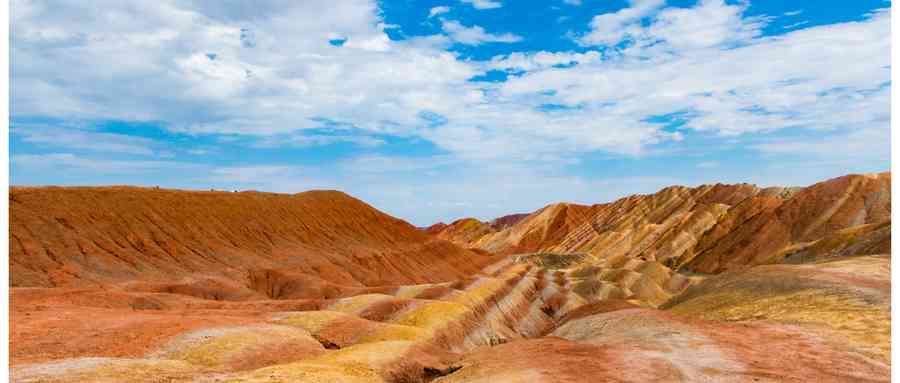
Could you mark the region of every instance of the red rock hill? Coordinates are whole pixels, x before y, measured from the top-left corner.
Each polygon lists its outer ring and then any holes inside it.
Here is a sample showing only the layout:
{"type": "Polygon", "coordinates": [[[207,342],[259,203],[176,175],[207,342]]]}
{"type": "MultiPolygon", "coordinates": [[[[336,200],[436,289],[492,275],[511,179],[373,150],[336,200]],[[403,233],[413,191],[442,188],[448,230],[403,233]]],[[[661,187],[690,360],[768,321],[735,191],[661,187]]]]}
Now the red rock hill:
{"type": "Polygon", "coordinates": [[[333,284],[345,286],[394,285],[452,280],[470,275],[484,265],[488,258],[430,236],[405,222],[381,212],[361,201],[339,191],[311,191],[293,195],[253,192],[187,191],[132,187],[15,187],[10,190],[10,265],[11,286],[93,286],[122,281],[169,281],[200,275],[227,280],[240,285],[288,275],[303,279],[306,284],[333,284]]]}

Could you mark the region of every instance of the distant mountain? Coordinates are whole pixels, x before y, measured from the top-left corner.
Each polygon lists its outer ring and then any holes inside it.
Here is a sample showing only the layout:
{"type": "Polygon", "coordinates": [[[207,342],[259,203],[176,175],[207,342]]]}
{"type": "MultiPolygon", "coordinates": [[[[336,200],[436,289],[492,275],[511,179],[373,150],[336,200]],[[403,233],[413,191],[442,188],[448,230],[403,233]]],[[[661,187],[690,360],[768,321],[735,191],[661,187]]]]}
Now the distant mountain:
{"type": "Polygon", "coordinates": [[[609,203],[588,206],[564,203],[552,204],[517,220],[514,224],[497,227],[471,219],[463,219],[431,232],[439,238],[450,240],[462,246],[504,254],[543,252],[567,254],[585,254],[607,263],[615,263],[625,259],[653,260],[671,268],[707,273],[714,273],[750,265],[797,261],[801,257],[813,258],[844,253],[865,254],[888,253],[890,248],[890,173],[842,176],[804,188],[779,187],[763,188],[748,184],[722,185],[705,185],[693,188],[672,186],[650,195],[634,195],[609,203]]]}

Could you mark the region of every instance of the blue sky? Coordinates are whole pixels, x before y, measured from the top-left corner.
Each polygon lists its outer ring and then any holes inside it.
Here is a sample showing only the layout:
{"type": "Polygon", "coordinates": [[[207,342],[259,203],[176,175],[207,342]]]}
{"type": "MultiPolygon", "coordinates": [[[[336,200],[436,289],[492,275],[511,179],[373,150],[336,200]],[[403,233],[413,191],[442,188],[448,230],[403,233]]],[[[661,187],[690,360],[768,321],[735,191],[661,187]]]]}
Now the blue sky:
{"type": "Polygon", "coordinates": [[[190,189],[250,189],[292,193],[312,189],[340,189],[419,226],[471,216],[483,219],[532,210],[557,201],[598,203],[635,193],[650,193],[668,185],[748,182],[763,185],[805,185],[846,173],[889,171],[890,3],[883,1],[732,1],[598,0],[288,1],[232,2],[175,0],[154,2],[13,0],[11,8],[11,183],[17,185],[137,184],[190,189]]]}

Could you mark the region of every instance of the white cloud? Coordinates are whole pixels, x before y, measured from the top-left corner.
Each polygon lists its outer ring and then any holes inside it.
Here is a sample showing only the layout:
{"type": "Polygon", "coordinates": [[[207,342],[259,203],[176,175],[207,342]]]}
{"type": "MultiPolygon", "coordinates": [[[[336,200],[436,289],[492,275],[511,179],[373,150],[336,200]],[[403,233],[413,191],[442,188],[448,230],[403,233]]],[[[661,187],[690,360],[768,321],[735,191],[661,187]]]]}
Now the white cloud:
{"type": "Polygon", "coordinates": [[[795,16],[803,13],[803,10],[797,10],[793,11],[789,11],[784,13],[783,15],[786,16],[795,16]]]}
{"type": "Polygon", "coordinates": [[[503,70],[512,70],[531,71],[549,68],[555,66],[564,65],[581,64],[591,62],[599,62],[602,56],[598,51],[590,51],[582,53],[568,52],[554,52],[538,51],[540,52],[523,53],[517,52],[503,56],[496,56],[490,60],[489,68],[503,70]]]}
{"type": "MultiPolygon", "coordinates": [[[[850,131],[812,137],[770,139],[765,142],[753,145],[754,148],[767,155],[779,155],[783,156],[832,160],[869,161],[878,162],[890,157],[890,142],[885,138],[891,135],[887,124],[869,127],[862,129],[855,129],[850,131]]],[[[890,165],[886,161],[884,165],[890,165]]]]}
{"type": "Polygon", "coordinates": [[[312,118],[341,116],[366,129],[380,131],[398,125],[408,129],[418,121],[420,99],[415,94],[429,94],[423,99],[456,98],[468,91],[457,85],[476,74],[478,69],[443,50],[447,39],[421,38],[395,43],[388,38],[374,1],[359,0],[335,2],[321,0],[282,4],[230,7],[218,2],[155,2],[135,6],[113,1],[86,8],[76,4],[50,7],[41,2],[14,2],[16,20],[12,26],[11,62],[12,114],[18,116],[55,116],[64,118],[144,120],[168,122],[173,130],[195,133],[232,133],[266,135],[319,127],[312,118]],[[141,21],[109,23],[105,14],[118,14],[117,20],[137,19],[141,21]],[[347,40],[340,48],[328,42],[337,36],[347,40]],[[247,36],[252,34],[253,44],[245,44],[247,36]]]}
{"type": "MultiPolygon", "coordinates": [[[[648,34],[666,36],[663,42],[648,46],[636,45],[621,56],[566,68],[546,68],[515,77],[499,86],[500,99],[514,99],[574,106],[579,107],[567,113],[568,118],[577,119],[579,115],[590,114],[600,118],[613,117],[608,123],[618,125],[621,131],[637,132],[650,129],[644,122],[655,116],[677,113],[685,120],[684,128],[727,135],[768,132],[786,128],[831,129],[858,129],[871,125],[884,125],[889,117],[889,45],[889,13],[880,11],[864,21],[803,29],[777,37],[758,38],[752,27],[724,27],[718,36],[689,33],[690,28],[678,27],[706,14],[704,25],[722,26],[721,21],[735,17],[734,10],[722,11],[721,4],[706,2],[693,9],[662,10],[656,22],[645,28],[648,34]],[[738,47],[723,45],[724,41],[741,41],[738,47]],[[547,90],[554,90],[551,96],[543,96],[547,90]],[[686,15],[693,10],[697,15],[686,15]]],[[[637,135],[633,138],[652,139],[653,135],[637,135]]]]}
{"type": "Polygon", "coordinates": [[[578,43],[587,46],[601,45],[614,46],[623,42],[630,44],[631,49],[625,51],[633,53],[637,49],[655,47],[647,54],[658,54],[667,52],[714,47],[746,42],[759,35],[761,29],[770,18],[764,17],[741,17],[747,3],[728,5],[722,0],[700,0],[695,6],[688,8],[669,7],[660,9],[664,0],[633,0],[630,7],[611,13],[598,15],[592,19],[589,32],[577,38],[578,43]],[[650,18],[649,26],[643,21],[650,18]]]}
{"type": "Polygon", "coordinates": [[[448,6],[438,6],[430,9],[429,12],[428,18],[431,18],[436,16],[442,14],[449,12],[451,8],[448,6]]]}
{"type": "Polygon", "coordinates": [[[591,30],[586,34],[578,39],[578,42],[585,45],[614,45],[639,31],[638,22],[663,5],[666,0],[630,0],[630,7],[625,8],[613,13],[602,14],[593,17],[590,24],[591,30]]]}
{"type": "Polygon", "coordinates": [[[122,160],[115,160],[84,157],[69,153],[49,153],[47,154],[20,154],[11,156],[11,162],[31,171],[55,171],[64,172],[75,171],[91,173],[140,175],[152,172],[182,170],[191,167],[191,165],[170,161],[122,160]]]}
{"type": "Polygon", "coordinates": [[[582,0],[563,0],[563,3],[576,6],[580,6],[582,4],[582,0]]]}
{"type": "Polygon", "coordinates": [[[340,165],[341,169],[348,172],[361,174],[388,173],[407,173],[421,171],[428,171],[451,165],[458,165],[460,161],[448,156],[435,156],[424,158],[405,157],[378,155],[364,155],[343,161],[340,165]]]}
{"type": "MultiPolygon", "coordinates": [[[[256,142],[304,146],[348,140],[364,147],[380,146],[382,136],[420,137],[463,159],[488,158],[512,161],[602,151],[625,155],[645,154],[648,145],[681,138],[681,134],[665,131],[651,117],[682,112],[686,128],[730,136],[785,128],[848,129],[865,124],[876,124],[888,115],[885,82],[889,80],[889,13],[883,12],[859,22],[807,28],[777,37],[759,38],[760,19],[741,18],[742,7],[707,0],[691,8],[661,8],[662,1],[634,0],[629,8],[593,18],[592,27],[618,26],[611,34],[632,38],[636,43],[619,53],[517,52],[484,62],[462,60],[446,49],[452,41],[469,44],[518,41],[518,35],[489,33],[479,26],[467,27],[456,21],[442,21],[450,36],[429,36],[400,41],[388,40],[375,2],[358,0],[334,4],[323,0],[289,4],[293,7],[227,7],[217,2],[167,3],[129,8],[116,1],[103,4],[109,13],[145,12],[138,23],[106,23],[98,9],[74,5],[53,10],[39,2],[14,2],[11,51],[12,115],[69,118],[103,118],[163,121],[169,129],[190,134],[237,134],[258,136],[256,142]],[[503,83],[472,83],[467,80],[489,69],[527,71],[503,83]],[[356,130],[324,136],[303,131],[322,127],[321,118],[337,119],[356,130]],[[422,117],[424,112],[440,116],[446,122],[434,126],[422,117]],[[308,23],[295,23],[306,14],[321,15],[308,23]],[[344,46],[331,46],[329,38],[346,38],[344,46]],[[643,17],[652,17],[647,25],[632,25],[643,17]]],[[[581,40],[609,40],[587,34],[581,40]]],[[[103,141],[122,144],[108,136],[103,141]]]]}
{"type": "Polygon", "coordinates": [[[701,0],[697,5],[691,8],[667,8],[658,13],[643,38],[647,39],[649,44],[656,44],[661,41],[674,50],[683,50],[722,46],[726,44],[745,42],[759,35],[767,19],[759,17],[743,18],[742,15],[745,5],[728,5],[722,0],[701,0]]]}
{"type": "Polygon", "coordinates": [[[190,149],[186,150],[187,153],[193,155],[197,156],[201,156],[209,154],[213,151],[209,149],[199,148],[193,148],[195,149],[190,149]]]}
{"type": "Polygon", "coordinates": [[[358,134],[301,134],[299,135],[290,135],[284,136],[280,135],[263,138],[253,144],[254,147],[265,148],[269,148],[281,146],[293,146],[302,147],[326,145],[341,142],[348,142],[363,147],[371,148],[385,144],[385,140],[374,137],[358,134]]]}
{"type": "Polygon", "coordinates": [[[216,168],[211,171],[212,179],[219,182],[238,183],[255,183],[262,179],[267,179],[273,176],[284,176],[297,173],[299,169],[296,170],[289,166],[265,165],[249,166],[230,167],[216,168]]]}
{"type": "Polygon", "coordinates": [[[493,34],[486,32],[484,28],[476,25],[471,27],[466,27],[457,21],[451,20],[442,20],[442,29],[449,35],[450,39],[461,44],[472,45],[479,45],[485,43],[514,43],[522,40],[521,37],[510,33],[498,34],[493,34]]]}
{"type": "Polygon", "coordinates": [[[492,0],[459,0],[463,3],[471,4],[475,8],[481,10],[489,9],[493,9],[502,7],[502,3],[498,1],[492,0]]]}
{"type": "Polygon", "coordinates": [[[306,169],[294,166],[284,165],[251,165],[247,166],[221,167],[212,169],[210,175],[206,181],[220,185],[224,188],[237,190],[256,189],[272,192],[293,193],[314,189],[335,188],[334,180],[316,178],[308,176],[310,172],[306,169]]]}
{"type": "Polygon", "coordinates": [[[790,24],[783,27],[783,29],[793,29],[800,26],[805,25],[809,23],[808,19],[807,21],[802,21],[795,23],[790,24]]]}
{"type": "Polygon", "coordinates": [[[158,142],[150,139],[121,134],[97,132],[69,125],[56,126],[45,124],[33,124],[13,123],[10,129],[10,133],[20,137],[22,141],[49,147],[61,147],[110,153],[122,153],[142,155],[154,155],[154,146],[160,146],[158,142]]]}

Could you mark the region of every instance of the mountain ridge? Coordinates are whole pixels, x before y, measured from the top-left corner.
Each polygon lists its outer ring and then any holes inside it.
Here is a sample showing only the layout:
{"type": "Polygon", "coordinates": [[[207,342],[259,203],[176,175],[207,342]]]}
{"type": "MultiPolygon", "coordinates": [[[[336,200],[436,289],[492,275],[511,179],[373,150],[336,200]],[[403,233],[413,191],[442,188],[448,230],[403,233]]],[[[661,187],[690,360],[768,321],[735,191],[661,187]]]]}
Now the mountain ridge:
{"type": "MultiPolygon", "coordinates": [[[[481,249],[502,254],[539,252],[586,253],[602,258],[620,256],[612,247],[627,247],[631,256],[656,258],[660,251],[678,253],[677,257],[667,257],[673,266],[706,273],[718,273],[730,268],[770,262],[793,246],[821,239],[835,231],[859,225],[890,222],[890,172],[864,174],[851,174],[816,183],[806,187],[759,187],[748,183],[728,184],[717,183],[691,187],[675,185],[664,188],[655,193],[630,195],[611,202],[589,205],[554,203],[537,210],[505,229],[491,230],[489,225],[482,223],[481,233],[460,234],[460,221],[472,227],[474,219],[464,219],[440,228],[434,227],[430,232],[440,238],[452,241],[464,247],[481,249]],[[752,245],[764,248],[765,255],[751,256],[735,246],[758,232],[754,228],[773,231],[772,235],[759,237],[751,241],[752,245]],[[790,222],[773,229],[766,219],[785,220],[790,222]],[[824,210],[818,218],[804,216],[804,212],[824,210]],[[765,245],[768,240],[775,240],[773,245],[765,245]],[[865,206],[861,210],[858,206],[861,200],[865,206]],[[852,214],[859,218],[847,219],[852,214]]],[[[889,238],[877,249],[884,250],[889,238]]]]}

